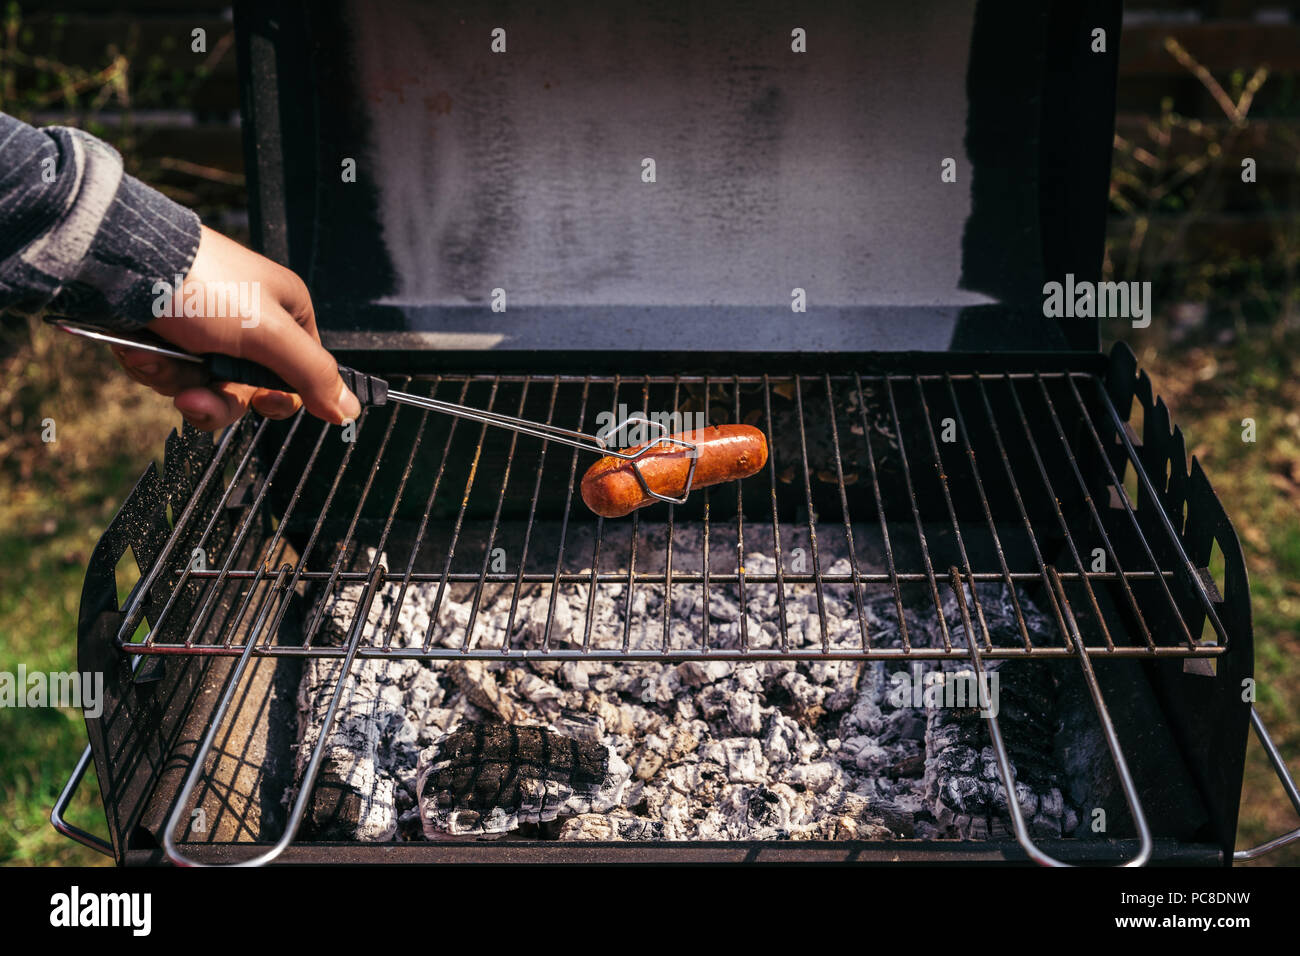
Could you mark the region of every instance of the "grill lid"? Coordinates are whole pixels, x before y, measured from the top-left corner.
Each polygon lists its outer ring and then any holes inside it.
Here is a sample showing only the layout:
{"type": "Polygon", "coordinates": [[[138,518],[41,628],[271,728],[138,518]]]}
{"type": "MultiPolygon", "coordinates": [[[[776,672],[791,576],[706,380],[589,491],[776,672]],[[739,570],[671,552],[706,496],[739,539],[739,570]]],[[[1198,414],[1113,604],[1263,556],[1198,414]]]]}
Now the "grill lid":
{"type": "Polygon", "coordinates": [[[642,4],[626,12],[593,5],[354,2],[246,4],[237,10],[254,237],[265,251],[308,278],[328,345],[357,348],[774,351],[1097,348],[1097,320],[1042,317],[1044,277],[1096,278],[1102,256],[1119,4],[977,4],[935,0],[870,8],[847,4],[642,4]],[[1089,51],[1095,27],[1107,29],[1108,53],[1089,51]],[[792,51],[794,29],[805,30],[807,53],[792,51]],[[504,29],[505,53],[491,50],[496,28],[504,29]],[[791,309],[796,289],[805,290],[806,312],[791,309]],[[949,158],[957,181],[941,178],[949,158]]]}

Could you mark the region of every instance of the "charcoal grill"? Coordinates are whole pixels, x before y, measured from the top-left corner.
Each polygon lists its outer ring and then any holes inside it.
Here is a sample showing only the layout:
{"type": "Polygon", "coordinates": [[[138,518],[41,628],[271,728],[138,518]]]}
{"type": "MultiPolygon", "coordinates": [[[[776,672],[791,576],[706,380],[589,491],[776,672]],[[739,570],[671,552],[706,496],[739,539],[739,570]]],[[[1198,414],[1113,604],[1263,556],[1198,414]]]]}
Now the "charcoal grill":
{"type": "MultiPolygon", "coordinates": [[[[1233,853],[1247,733],[1254,726],[1298,811],[1300,795],[1242,689],[1253,655],[1246,571],[1238,538],[1203,472],[1127,347],[1099,352],[1099,320],[1043,318],[1043,277],[1097,278],[1104,223],[1116,58],[1088,51],[1094,26],[1120,36],[1117,4],[964,5],[933,2],[875,14],[835,3],[812,11],[765,4],[701,13],[670,3],[615,16],[582,9],[435,10],[413,5],[246,4],[236,11],[255,240],[310,281],[326,346],[405,391],[586,432],[625,406],[758,424],[773,450],[761,474],[612,522],[590,515],[573,493],[586,461],[576,449],[413,408],[367,408],[349,436],[304,415],[278,424],[249,415],[216,438],[185,427],[127,498],[90,558],[79,620],[80,669],[105,672],[106,707],[52,817],[57,828],[121,862],[744,860],[1171,862],[1227,865],[1300,838],[1300,831],[1233,853]],[[1014,662],[1040,660],[1078,669],[1102,732],[1125,817],[1105,838],[1032,839],[1014,800],[1009,840],[574,844],[547,839],[364,844],[298,838],[322,758],[314,753],[296,798],[279,804],[292,780],[282,698],[303,659],[333,657],[347,670],[361,660],[805,660],[1014,662]],[[375,623],[371,602],[386,586],[474,596],[461,643],[394,642],[397,613],[375,623]],[[587,586],[587,614],[559,629],[551,600],[540,642],[484,638],[476,615],[486,592],[510,593],[512,622],[521,590],[587,586]],[[1032,594],[1056,628],[1032,636],[1016,603],[1017,640],[993,640],[975,584],[1032,594]],[[707,603],[722,590],[776,589],[779,628],[761,629],[740,613],[738,640],[721,640],[707,603]],[[669,599],[655,621],[635,619],[635,589],[696,590],[705,604],[700,626],[683,639],[669,599]],[[68,825],[61,813],[93,761],[107,812],[109,842],[68,825]],[[348,585],[363,595],[344,642],[325,640],[317,598],[348,585]],[[595,596],[616,585],[627,598],[621,634],[593,628],[595,596]],[[904,600],[933,604],[942,640],[916,644],[907,631],[904,600]],[[898,604],[899,640],[882,642],[862,609],[881,594],[898,604]],[[851,599],[853,640],[831,639],[825,596],[851,599]],[[787,626],[786,599],[813,592],[819,615],[809,630],[787,626]],[[115,570],[130,550],[141,579],[119,607],[115,570]],[[665,549],[648,554],[641,530],[666,524],[665,549]],[[745,570],[754,549],[776,558],[773,573],[745,570]],[[790,28],[805,28],[813,54],[790,53],[790,28]],[[703,533],[701,551],[673,547],[684,528],[703,533]],[[958,185],[940,182],[940,160],[958,156],[958,185]],[[487,302],[496,286],[518,299],[499,314],[487,302]],[[807,285],[808,311],[792,312],[784,297],[807,285]],[[643,182],[641,157],[658,154],[658,181],[643,182]],[[508,53],[489,52],[491,30],[506,27],[508,53]],[[833,545],[850,569],[833,573],[823,555],[833,545]],[[363,174],[347,183],[337,169],[350,156],[363,174]],[[791,260],[796,278],[767,282],[791,260]]],[[[1016,774],[996,715],[988,727],[1003,782],[1016,774]]]]}

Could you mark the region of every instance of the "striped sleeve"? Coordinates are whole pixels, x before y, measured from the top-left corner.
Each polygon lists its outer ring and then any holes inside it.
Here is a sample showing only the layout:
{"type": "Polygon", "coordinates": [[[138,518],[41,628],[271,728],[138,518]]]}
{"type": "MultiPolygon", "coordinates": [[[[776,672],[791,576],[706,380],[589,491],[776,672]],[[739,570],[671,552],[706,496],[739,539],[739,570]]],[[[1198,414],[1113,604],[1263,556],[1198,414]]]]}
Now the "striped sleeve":
{"type": "Polygon", "coordinates": [[[198,248],[201,227],[196,214],[123,172],[121,156],[109,145],[81,131],[62,127],[33,128],[0,112],[0,308],[32,313],[44,308],[57,313],[95,318],[100,323],[127,329],[153,319],[154,287],[159,281],[170,284],[188,272],[198,248]]]}

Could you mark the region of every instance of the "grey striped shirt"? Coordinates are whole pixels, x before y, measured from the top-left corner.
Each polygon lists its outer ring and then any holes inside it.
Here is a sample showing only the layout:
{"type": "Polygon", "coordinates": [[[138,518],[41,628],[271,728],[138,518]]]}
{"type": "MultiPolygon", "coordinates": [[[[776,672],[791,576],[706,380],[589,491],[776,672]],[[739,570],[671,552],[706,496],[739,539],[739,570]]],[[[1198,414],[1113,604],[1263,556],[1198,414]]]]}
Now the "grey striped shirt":
{"type": "Polygon", "coordinates": [[[0,309],[32,313],[44,308],[61,314],[93,317],[97,323],[127,329],[152,320],[155,283],[187,274],[199,246],[200,228],[199,216],[124,172],[120,155],[109,145],[77,129],[61,127],[34,128],[0,112],[0,309]]]}

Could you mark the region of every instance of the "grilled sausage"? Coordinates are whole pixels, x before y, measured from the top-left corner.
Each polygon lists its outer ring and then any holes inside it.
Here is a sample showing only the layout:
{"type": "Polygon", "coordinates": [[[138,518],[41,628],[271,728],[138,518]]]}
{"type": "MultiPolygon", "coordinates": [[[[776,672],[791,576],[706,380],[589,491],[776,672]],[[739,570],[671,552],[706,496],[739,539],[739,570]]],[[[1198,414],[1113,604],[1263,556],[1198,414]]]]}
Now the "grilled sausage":
{"type": "MultiPolygon", "coordinates": [[[[593,512],[607,518],[621,517],[658,500],[646,494],[633,471],[638,466],[649,487],[659,494],[677,498],[683,493],[690,465],[690,451],[680,446],[659,444],[635,461],[609,456],[601,458],[588,469],[581,482],[581,493],[584,501],[593,512]]],[[[692,489],[745,478],[755,474],[766,464],[768,456],[767,440],[762,431],[747,425],[723,425],[674,434],[670,437],[696,443],[698,456],[692,489]]],[[[646,446],[640,445],[626,451],[635,452],[646,446]]]]}

